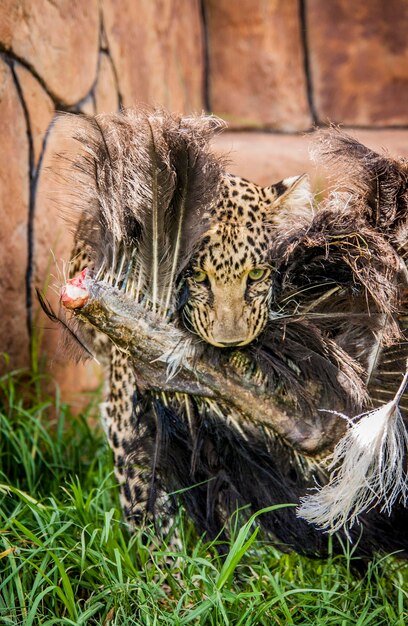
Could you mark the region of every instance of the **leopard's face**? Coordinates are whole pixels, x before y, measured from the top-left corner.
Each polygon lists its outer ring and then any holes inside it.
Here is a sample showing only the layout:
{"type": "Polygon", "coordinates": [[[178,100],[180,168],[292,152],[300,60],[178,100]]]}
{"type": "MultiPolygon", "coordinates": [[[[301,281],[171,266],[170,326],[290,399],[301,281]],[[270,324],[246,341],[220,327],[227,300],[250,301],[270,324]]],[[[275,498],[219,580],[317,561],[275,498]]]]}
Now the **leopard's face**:
{"type": "Polygon", "coordinates": [[[270,257],[271,243],[278,224],[284,220],[291,208],[298,210],[302,206],[308,211],[310,206],[310,191],[304,176],[287,179],[271,187],[263,188],[238,177],[225,175],[218,204],[210,212],[210,226],[186,275],[188,298],[183,310],[183,316],[186,326],[208,343],[221,348],[246,345],[253,341],[264,329],[269,317],[273,268],[270,257]]]}

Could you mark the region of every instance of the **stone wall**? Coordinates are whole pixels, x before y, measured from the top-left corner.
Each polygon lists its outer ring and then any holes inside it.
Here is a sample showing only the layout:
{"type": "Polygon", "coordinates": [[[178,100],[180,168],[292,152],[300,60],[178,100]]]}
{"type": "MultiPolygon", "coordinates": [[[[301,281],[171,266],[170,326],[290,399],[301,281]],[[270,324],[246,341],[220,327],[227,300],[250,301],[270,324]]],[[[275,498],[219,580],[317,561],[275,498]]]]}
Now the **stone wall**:
{"type": "MultiPolygon", "coordinates": [[[[308,169],[307,140],[292,134],[329,121],[362,127],[408,127],[408,44],[408,5],[405,0],[372,0],[358,4],[349,0],[65,0],[2,0],[0,7],[0,135],[3,145],[0,154],[0,301],[3,305],[0,320],[0,351],[10,354],[10,368],[29,365],[31,346],[41,344],[41,352],[53,361],[53,374],[68,388],[89,386],[89,368],[80,370],[65,366],[63,350],[58,349],[56,331],[39,315],[34,289],[58,284],[70,253],[72,234],[59,211],[48,169],[54,155],[65,149],[66,139],[60,134],[56,111],[98,113],[141,103],[160,104],[179,112],[208,110],[225,118],[233,131],[242,173],[266,183],[308,169]],[[240,144],[239,131],[248,131],[240,144]]],[[[229,134],[217,141],[218,149],[231,148],[233,138],[229,134]]]]}
{"type": "Polygon", "coordinates": [[[408,47],[406,35],[408,26],[408,3],[404,0],[373,0],[357,2],[350,0],[224,0],[204,0],[204,7],[207,60],[207,103],[213,112],[224,117],[236,128],[276,129],[282,131],[305,130],[316,124],[332,122],[355,126],[408,126],[408,47]]]}

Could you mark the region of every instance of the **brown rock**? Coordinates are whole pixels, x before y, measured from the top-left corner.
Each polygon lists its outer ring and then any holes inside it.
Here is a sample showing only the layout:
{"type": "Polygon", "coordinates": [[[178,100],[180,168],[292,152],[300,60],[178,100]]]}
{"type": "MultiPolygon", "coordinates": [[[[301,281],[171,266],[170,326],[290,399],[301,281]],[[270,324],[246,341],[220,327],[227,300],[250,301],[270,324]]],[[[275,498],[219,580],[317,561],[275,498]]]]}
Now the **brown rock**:
{"type": "Polygon", "coordinates": [[[86,99],[80,102],[78,106],[78,110],[82,113],[89,115],[95,115],[96,111],[96,107],[94,94],[92,92],[86,99]]]}
{"type": "Polygon", "coordinates": [[[177,0],[138,0],[123,0],[120,12],[116,0],[103,0],[102,5],[106,35],[118,78],[120,91],[125,106],[133,106],[139,103],[156,104],[163,105],[175,112],[201,111],[203,107],[202,87],[203,79],[203,51],[199,0],[192,0],[182,3],[182,10],[177,0]]]}
{"type": "Polygon", "coordinates": [[[228,0],[205,0],[207,23],[209,63],[209,96],[211,110],[227,120],[232,128],[273,128],[289,131],[309,128],[312,124],[308,106],[298,2],[294,0],[262,2],[258,0],[242,0],[238,5],[228,0]]]}
{"type": "MultiPolygon", "coordinates": [[[[28,256],[27,231],[29,192],[29,156],[27,132],[22,106],[9,68],[0,58],[0,134],[2,142],[2,148],[0,152],[0,218],[1,222],[0,241],[0,300],[2,307],[0,318],[0,353],[9,353],[11,369],[29,365],[29,340],[27,327],[26,278],[28,256]]],[[[0,354],[0,371],[4,369],[3,360],[0,354]]]]}
{"type": "Polygon", "coordinates": [[[287,135],[279,134],[244,132],[225,132],[213,139],[213,146],[218,153],[227,155],[229,161],[226,168],[230,172],[241,176],[264,186],[270,185],[290,176],[295,176],[306,172],[313,177],[315,168],[309,157],[308,149],[310,141],[309,136],[287,135]]]}
{"type": "Polygon", "coordinates": [[[31,135],[33,141],[34,157],[34,165],[37,166],[43,147],[43,143],[46,132],[54,116],[55,112],[53,102],[38,82],[28,70],[19,64],[15,64],[15,68],[17,77],[20,84],[24,100],[27,107],[30,125],[31,135]]]}
{"type": "Polygon", "coordinates": [[[99,30],[99,19],[98,0],[2,0],[0,7],[0,41],[6,49],[10,49],[16,55],[30,65],[46,84],[56,100],[71,106],[84,98],[95,80],[98,54],[99,30]]]}
{"type": "Polygon", "coordinates": [[[108,54],[103,52],[100,54],[99,69],[94,94],[97,113],[118,111],[119,107],[119,99],[112,62],[108,54]]]}
{"type": "Polygon", "coordinates": [[[359,129],[359,130],[351,133],[362,143],[372,149],[380,152],[384,151],[395,157],[408,157],[408,130],[392,129],[359,129]]]}
{"type": "Polygon", "coordinates": [[[406,104],[408,97],[408,46],[407,42],[408,20],[408,3],[404,0],[372,0],[368,2],[355,2],[351,5],[349,0],[314,0],[307,3],[307,19],[311,69],[315,106],[319,120],[354,125],[406,125],[408,121],[408,112],[406,104]]]}

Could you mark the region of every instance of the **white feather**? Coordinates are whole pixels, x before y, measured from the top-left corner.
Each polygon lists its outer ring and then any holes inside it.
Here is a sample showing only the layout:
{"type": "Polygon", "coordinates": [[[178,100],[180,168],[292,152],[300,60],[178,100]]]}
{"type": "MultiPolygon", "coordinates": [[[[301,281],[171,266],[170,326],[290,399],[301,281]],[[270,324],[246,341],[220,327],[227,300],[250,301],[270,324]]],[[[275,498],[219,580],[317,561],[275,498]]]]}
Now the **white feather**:
{"type": "Polygon", "coordinates": [[[187,338],[176,329],[170,330],[169,331],[177,341],[176,348],[163,353],[161,356],[151,362],[159,361],[167,364],[167,380],[171,380],[179,371],[185,361],[194,357],[195,351],[193,343],[191,338],[187,338]]]}
{"type": "Polygon", "coordinates": [[[360,514],[378,504],[382,512],[390,513],[395,502],[399,498],[406,507],[408,496],[407,473],[405,468],[406,454],[408,450],[408,433],[399,408],[399,403],[408,383],[408,369],[397,393],[392,401],[379,408],[351,419],[346,418],[351,425],[346,434],[336,446],[329,468],[332,472],[328,484],[316,492],[303,498],[297,512],[298,516],[332,533],[343,527],[347,529],[357,522],[360,514]]]}

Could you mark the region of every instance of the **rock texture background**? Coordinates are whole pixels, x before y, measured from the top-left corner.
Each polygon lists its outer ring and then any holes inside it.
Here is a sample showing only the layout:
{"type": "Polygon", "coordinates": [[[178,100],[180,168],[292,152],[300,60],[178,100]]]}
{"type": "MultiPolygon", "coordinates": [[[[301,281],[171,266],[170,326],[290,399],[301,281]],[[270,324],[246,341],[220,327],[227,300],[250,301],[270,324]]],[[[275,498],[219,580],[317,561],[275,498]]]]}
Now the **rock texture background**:
{"type": "Polygon", "coordinates": [[[306,170],[316,177],[308,157],[309,136],[302,135],[316,126],[333,122],[355,128],[362,141],[376,148],[384,146],[397,154],[408,155],[408,5],[406,0],[372,0],[368,3],[353,3],[349,0],[182,0],[2,0],[0,7],[0,199],[0,303],[0,353],[8,353],[11,361],[0,363],[0,369],[29,366],[32,355],[47,359],[47,367],[66,392],[90,388],[96,381],[92,367],[68,365],[56,331],[39,313],[33,289],[48,287],[48,294],[60,282],[69,256],[73,237],[60,211],[49,169],[55,155],[69,147],[55,112],[84,112],[93,114],[142,103],[161,104],[177,112],[210,111],[226,119],[231,130],[215,140],[216,149],[230,154],[231,170],[265,185],[306,170]]]}

